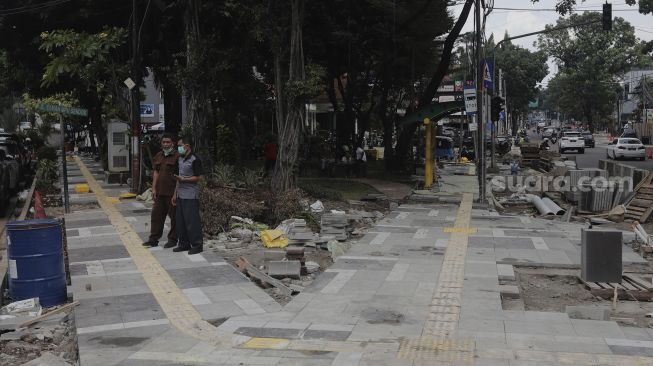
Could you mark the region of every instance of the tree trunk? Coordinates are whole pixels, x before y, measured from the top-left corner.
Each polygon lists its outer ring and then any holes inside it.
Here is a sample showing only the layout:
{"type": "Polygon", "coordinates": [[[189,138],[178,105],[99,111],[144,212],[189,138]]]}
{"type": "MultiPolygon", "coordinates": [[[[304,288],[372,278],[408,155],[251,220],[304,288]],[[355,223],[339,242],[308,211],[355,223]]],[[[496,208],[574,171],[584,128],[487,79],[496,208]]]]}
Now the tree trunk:
{"type": "MultiPolygon", "coordinates": [[[[474,1],[472,0],[466,0],[460,15],[451,31],[447,36],[445,40],[442,53],[439,64],[428,85],[420,97],[418,108],[426,107],[430,104],[442,81],[448,70],[451,59],[452,52],[456,41],[467,19],[474,1]]],[[[411,123],[403,128],[397,142],[397,146],[395,151],[394,168],[397,169],[405,163],[413,136],[418,127],[418,123],[411,123]]],[[[413,110],[408,110],[407,114],[411,112],[413,110]]]]}
{"type": "MultiPolygon", "coordinates": [[[[188,90],[188,118],[192,127],[193,147],[194,152],[203,160],[204,166],[210,169],[213,165],[214,160],[211,151],[211,141],[214,135],[209,124],[211,114],[208,98],[208,87],[204,78],[197,77],[188,90]]],[[[195,69],[196,56],[201,51],[201,36],[199,20],[199,14],[201,6],[201,0],[189,0],[189,5],[186,12],[187,66],[191,69],[195,69]]]]}
{"type": "MultiPolygon", "coordinates": [[[[278,121],[279,127],[279,145],[277,161],[272,177],[271,184],[272,189],[276,192],[286,191],[296,186],[296,168],[299,143],[303,126],[305,99],[302,95],[295,95],[284,92],[280,94],[286,98],[287,114],[284,119],[278,121]]],[[[292,13],[289,70],[289,85],[300,83],[305,79],[304,59],[302,40],[302,19],[304,4],[304,0],[290,0],[292,13]]]]}
{"type": "Polygon", "coordinates": [[[175,136],[179,134],[182,121],[182,107],[181,94],[172,82],[166,79],[163,83],[164,114],[165,126],[165,131],[175,136]]]}

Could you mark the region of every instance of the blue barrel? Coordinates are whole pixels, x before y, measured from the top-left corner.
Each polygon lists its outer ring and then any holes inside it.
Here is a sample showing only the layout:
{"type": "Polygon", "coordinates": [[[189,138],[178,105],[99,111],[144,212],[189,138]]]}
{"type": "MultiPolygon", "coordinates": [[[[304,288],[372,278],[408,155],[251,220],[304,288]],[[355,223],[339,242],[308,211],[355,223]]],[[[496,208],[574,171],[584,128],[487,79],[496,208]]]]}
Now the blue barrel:
{"type": "Polygon", "coordinates": [[[11,299],[15,301],[38,297],[41,305],[45,307],[55,306],[66,302],[67,296],[67,288],[63,255],[62,226],[61,221],[54,219],[37,219],[35,220],[15,221],[7,223],[6,227],[7,235],[7,247],[9,270],[8,282],[11,299]]]}

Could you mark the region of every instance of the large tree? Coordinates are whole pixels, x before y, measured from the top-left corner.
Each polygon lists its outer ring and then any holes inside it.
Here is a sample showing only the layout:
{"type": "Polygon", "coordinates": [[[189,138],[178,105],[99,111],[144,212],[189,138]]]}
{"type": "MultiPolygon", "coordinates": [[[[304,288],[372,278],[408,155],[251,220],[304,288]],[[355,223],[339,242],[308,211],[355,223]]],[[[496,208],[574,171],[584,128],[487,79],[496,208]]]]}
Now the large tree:
{"type": "MultiPolygon", "coordinates": [[[[532,52],[525,48],[513,44],[509,41],[505,41],[496,51],[495,59],[496,61],[495,68],[501,69],[506,82],[506,94],[508,115],[512,118],[512,130],[515,135],[517,131],[517,121],[528,112],[528,103],[532,101],[536,98],[538,91],[537,84],[543,80],[548,73],[547,56],[545,52],[541,51],[532,52]]],[[[505,38],[510,38],[506,32],[505,38]]]]}
{"type": "MultiPolygon", "coordinates": [[[[653,0],[625,0],[625,3],[632,6],[637,4],[640,13],[644,14],[648,14],[653,13],[653,0]]],[[[578,0],[558,0],[556,4],[556,10],[561,14],[567,14],[571,12],[578,3],[578,0]]],[[[538,0],[530,0],[534,3],[540,2],[538,0]]],[[[580,0],[580,2],[584,2],[586,0],[580,0]]]]}
{"type": "MultiPolygon", "coordinates": [[[[622,18],[615,18],[612,31],[603,31],[600,21],[601,14],[587,12],[581,15],[573,14],[566,18],[562,18],[557,21],[558,26],[595,21],[593,24],[551,32],[540,36],[538,42],[539,47],[554,59],[562,75],[559,84],[563,87],[561,95],[576,99],[576,103],[582,110],[582,114],[592,131],[595,114],[614,96],[614,85],[615,78],[639,62],[641,51],[640,45],[634,33],[634,28],[622,18]]],[[[547,28],[554,27],[550,24],[547,28]]]]}

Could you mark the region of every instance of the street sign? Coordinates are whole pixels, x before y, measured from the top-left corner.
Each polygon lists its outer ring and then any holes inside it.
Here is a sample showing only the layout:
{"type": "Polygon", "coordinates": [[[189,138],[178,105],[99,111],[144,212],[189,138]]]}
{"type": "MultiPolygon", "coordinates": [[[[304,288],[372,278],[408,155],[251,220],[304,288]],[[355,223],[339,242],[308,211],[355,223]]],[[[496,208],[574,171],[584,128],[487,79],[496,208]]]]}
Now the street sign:
{"type": "Polygon", "coordinates": [[[483,87],[487,90],[492,90],[493,88],[493,68],[494,66],[492,61],[487,61],[489,60],[485,59],[483,65],[483,87]]]}
{"type": "Polygon", "coordinates": [[[469,123],[469,131],[477,131],[477,123],[473,122],[474,123],[469,123]]]}
{"type": "Polygon", "coordinates": [[[469,115],[473,114],[477,112],[476,89],[473,87],[465,86],[464,92],[464,96],[465,108],[467,114],[469,115]]]}
{"type": "Polygon", "coordinates": [[[58,113],[78,116],[87,117],[88,115],[88,110],[83,108],[70,107],[59,105],[44,104],[40,104],[38,107],[39,110],[46,112],[58,113]]]}

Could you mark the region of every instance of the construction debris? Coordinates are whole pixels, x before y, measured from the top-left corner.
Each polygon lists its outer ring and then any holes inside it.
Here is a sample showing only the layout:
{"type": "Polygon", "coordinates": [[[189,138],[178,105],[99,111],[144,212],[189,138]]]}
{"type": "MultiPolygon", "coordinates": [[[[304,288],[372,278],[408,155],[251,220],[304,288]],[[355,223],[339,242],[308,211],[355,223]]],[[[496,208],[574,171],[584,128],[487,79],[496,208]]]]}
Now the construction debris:
{"type": "Polygon", "coordinates": [[[275,287],[282,292],[285,296],[292,296],[293,290],[288,287],[280,281],[273,278],[264,273],[250,264],[244,257],[240,257],[239,259],[235,261],[235,264],[239,270],[247,275],[248,277],[253,278],[263,284],[267,284],[275,287]]]}
{"type": "Polygon", "coordinates": [[[640,181],[634,189],[634,194],[625,205],[626,209],[625,218],[634,220],[643,223],[647,222],[653,212],[653,172],[651,172],[641,181],[640,181]]]}
{"type": "Polygon", "coordinates": [[[337,214],[331,213],[322,215],[321,222],[321,236],[327,236],[332,237],[336,240],[343,241],[347,239],[347,228],[349,225],[348,221],[348,217],[344,214],[337,214]]]}

